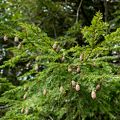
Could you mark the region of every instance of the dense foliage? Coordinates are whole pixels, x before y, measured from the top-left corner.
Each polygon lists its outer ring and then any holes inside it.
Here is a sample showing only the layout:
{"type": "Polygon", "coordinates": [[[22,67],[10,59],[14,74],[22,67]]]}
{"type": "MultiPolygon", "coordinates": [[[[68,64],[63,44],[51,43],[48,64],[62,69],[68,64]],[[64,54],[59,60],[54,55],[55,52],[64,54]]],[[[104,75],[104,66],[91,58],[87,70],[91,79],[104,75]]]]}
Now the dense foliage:
{"type": "Polygon", "coordinates": [[[13,0],[9,1],[2,0],[0,6],[1,15],[0,18],[1,22],[0,31],[0,72],[0,120],[82,120],[86,119],[101,120],[120,120],[120,69],[120,45],[119,10],[119,2],[110,0],[97,0],[92,1],[90,0],[86,1],[82,0],[81,1],[75,0],[62,1],[56,0],[18,0],[17,2],[13,0]]]}

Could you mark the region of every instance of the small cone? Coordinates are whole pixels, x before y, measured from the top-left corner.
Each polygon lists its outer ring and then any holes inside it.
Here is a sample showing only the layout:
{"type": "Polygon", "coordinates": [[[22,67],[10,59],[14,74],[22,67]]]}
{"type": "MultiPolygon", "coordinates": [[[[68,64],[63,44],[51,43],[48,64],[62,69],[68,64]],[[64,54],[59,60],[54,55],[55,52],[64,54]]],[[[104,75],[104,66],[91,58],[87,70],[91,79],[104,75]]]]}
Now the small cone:
{"type": "Polygon", "coordinates": [[[22,43],[19,43],[18,47],[17,45],[18,49],[21,49],[22,45],[22,43]]]}
{"type": "Polygon", "coordinates": [[[72,72],[72,69],[69,65],[68,68],[68,72],[72,72]]]}
{"type": "Polygon", "coordinates": [[[77,84],[75,88],[77,90],[75,91],[80,91],[80,85],[77,84]]]}
{"type": "Polygon", "coordinates": [[[31,64],[29,61],[26,65],[27,69],[31,64]]]}
{"type": "Polygon", "coordinates": [[[78,74],[80,71],[80,67],[78,66],[76,71],[77,71],[78,74]]]}
{"type": "Polygon", "coordinates": [[[96,92],[94,91],[91,92],[91,97],[93,100],[96,99],[96,92]]]}
{"type": "Polygon", "coordinates": [[[60,50],[60,46],[58,45],[56,49],[56,52],[59,52],[60,50]]]}
{"type": "Polygon", "coordinates": [[[72,87],[75,87],[76,85],[76,83],[73,79],[71,82],[72,87]]]}
{"type": "Polygon", "coordinates": [[[29,109],[27,108],[26,108],[24,113],[27,115],[29,113],[29,109]]]}
{"type": "Polygon", "coordinates": [[[45,88],[43,91],[43,95],[46,96],[47,92],[47,90],[45,88]]]}
{"type": "Polygon", "coordinates": [[[24,101],[27,97],[27,93],[25,93],[23,97],[24,101]]]}
{"type": "Polygon", "coordinates": [[[38,71],[39,69],[39,67],[37,63],[35,66],[35,70],[38,71]]]}
{"type": "Polygon", "coordinates": [[[60,92],[63,93],[64,91],[64,90],[63,86],[60,86],[60,92]]]}
{"type": "Polygon", "coordinates": [[[6,35],[3,37],[4,41],[7,41],[8,39],[8,37],[6,35]]]}
{"type": "Polygon", "coordinates": [[[62,56],[61,61],[64,62],[65,58],[65,56],[62,56]]]}
{"type": "Polygon", "coordinates": [[[15,42],[19,42],[19,38],[16,36],[15,35],[14,40],[15,42]]]}
{"type": "Polygon", "coordinates": [[[81,62],[83,59],[83,54],[81,54],[79,59],[80,59],[81,62]]]}
{"type": "Polygon", "coordinates": [[[98,85],[97,83],[96,90],[99,91],[101,87],[99,83],[98,85]]]}
{"type": "Polygon", "coordinates": [[[24,108],[22,108],[21,111],[21,113],[24,113],[24,108]]]}
{"type": "Polygon", "coordinates": [[[58,45],[56,44],[58,43],[54,43],[52,47],[55,51],[56,50],[58,45]]]}

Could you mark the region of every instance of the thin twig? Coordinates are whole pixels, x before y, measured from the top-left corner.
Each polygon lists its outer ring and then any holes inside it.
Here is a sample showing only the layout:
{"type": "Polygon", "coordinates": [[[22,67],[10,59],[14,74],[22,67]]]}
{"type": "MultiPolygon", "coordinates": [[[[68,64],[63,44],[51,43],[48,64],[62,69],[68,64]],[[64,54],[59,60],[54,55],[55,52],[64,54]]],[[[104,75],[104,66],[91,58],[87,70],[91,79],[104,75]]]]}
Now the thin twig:
{"type": "Polygon", "coordinates": [[[76,24],[78,22],[79,14],[79,13],[83,0],[81,0],[78,7],[76,17],[76,24]]]}
{"type": "Polygon", "coordinates": [[[49,115],[50,120],[52,120],[54,119],[50,116],[49,115]]]}
{"type": "Polygon", "coordinates": [[[0,105],[0,109],[5,109],[11,106],[5,105],[1,106],[0,105]]]}
{"type": "Polygon", "coordinates": [[[57,35],[54,23],[53,26],[54,34],[55,40],[57,36],[57,35]]]}

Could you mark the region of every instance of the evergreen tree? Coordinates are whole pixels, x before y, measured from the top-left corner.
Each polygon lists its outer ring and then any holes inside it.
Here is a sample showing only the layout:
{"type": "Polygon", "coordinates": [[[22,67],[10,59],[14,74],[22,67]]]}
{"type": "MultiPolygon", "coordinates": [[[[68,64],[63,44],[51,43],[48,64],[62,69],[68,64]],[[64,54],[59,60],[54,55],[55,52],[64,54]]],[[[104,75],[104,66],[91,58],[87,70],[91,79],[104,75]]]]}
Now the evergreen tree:
{"type": "Polygon", "coordinates": [[[65,36],[61,37],[55,40],[47,36],[41,29],[34,25],[20,23],[19,26],[20,30],[15,30],[9,34],[8,38],[11,37],[16,39],[20,39],[17,44],[9,49],[13,55],[9,60],[5,61],[3,65],[0,67],[1,69],[6,68],[16,71],[16,77],[17,81],[21,81],[21,85],[3,93],[1,98],[8,107],[5,116],[2,117],[2,120],[11,119],[16,120],[45,120],[49,119],[62,120],[62,119],[69,120],[92,119],[120,119],[119,111],[120,90],[119,92],[120,84],[120,80],[119,73],[120,67],[112,62],[119,60],[119,56],[110,54],[112,50],[113,51],[119,51],[119,47],[118,45],[120,41],[119,36],[120,31],[119,27],[116,31],[109,34],[107,32],[108,28],[108,24],[102,21],[102,16],[99,11],[94,17],[89,28],[87,25],[86,27],[77,29],[81,24],[77,23],[70,29],[69,29],[65,36]],[[79,30],[83,35],[84,44],[79,45],[75,40],[76,39],[69,34],[75,29],[79,30]]]}
{"type": "Polygon", "coordinates": [[[0,120],[77,120],[86,119],[105,120],[112,119],[119,120],[120,118],[120,102],[120,71],[119,73],[120,68],[119,64],[120,46],[119,9],[119,1],[115,0],[90,0],[86,1],[82,0],[67,0],[63,1],[55,0],[20,0],[16,1],[12,0],[11,1],[1,0],[0,3],[0,56],[0,120]]]}

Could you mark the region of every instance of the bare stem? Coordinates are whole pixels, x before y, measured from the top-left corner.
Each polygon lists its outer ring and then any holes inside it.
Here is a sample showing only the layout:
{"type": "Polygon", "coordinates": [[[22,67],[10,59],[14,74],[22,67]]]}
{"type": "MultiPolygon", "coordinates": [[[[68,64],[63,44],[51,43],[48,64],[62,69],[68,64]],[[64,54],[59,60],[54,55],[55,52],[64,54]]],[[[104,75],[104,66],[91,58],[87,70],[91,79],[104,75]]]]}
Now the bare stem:
{"type": "Polygon", "coordinates": [[[107,2],[108,1],[104,0],[104,7],[105,11],[104,16],[105,14],[105,23],[107,21],[108,13],[108,9],[107,2]]]}
{"type": "Polygon", "coordinates": [[[83,0],[81,0],[78,7],[76,17],[76,24],[78,22],[79,14],[79,13],[83,0]]]}

